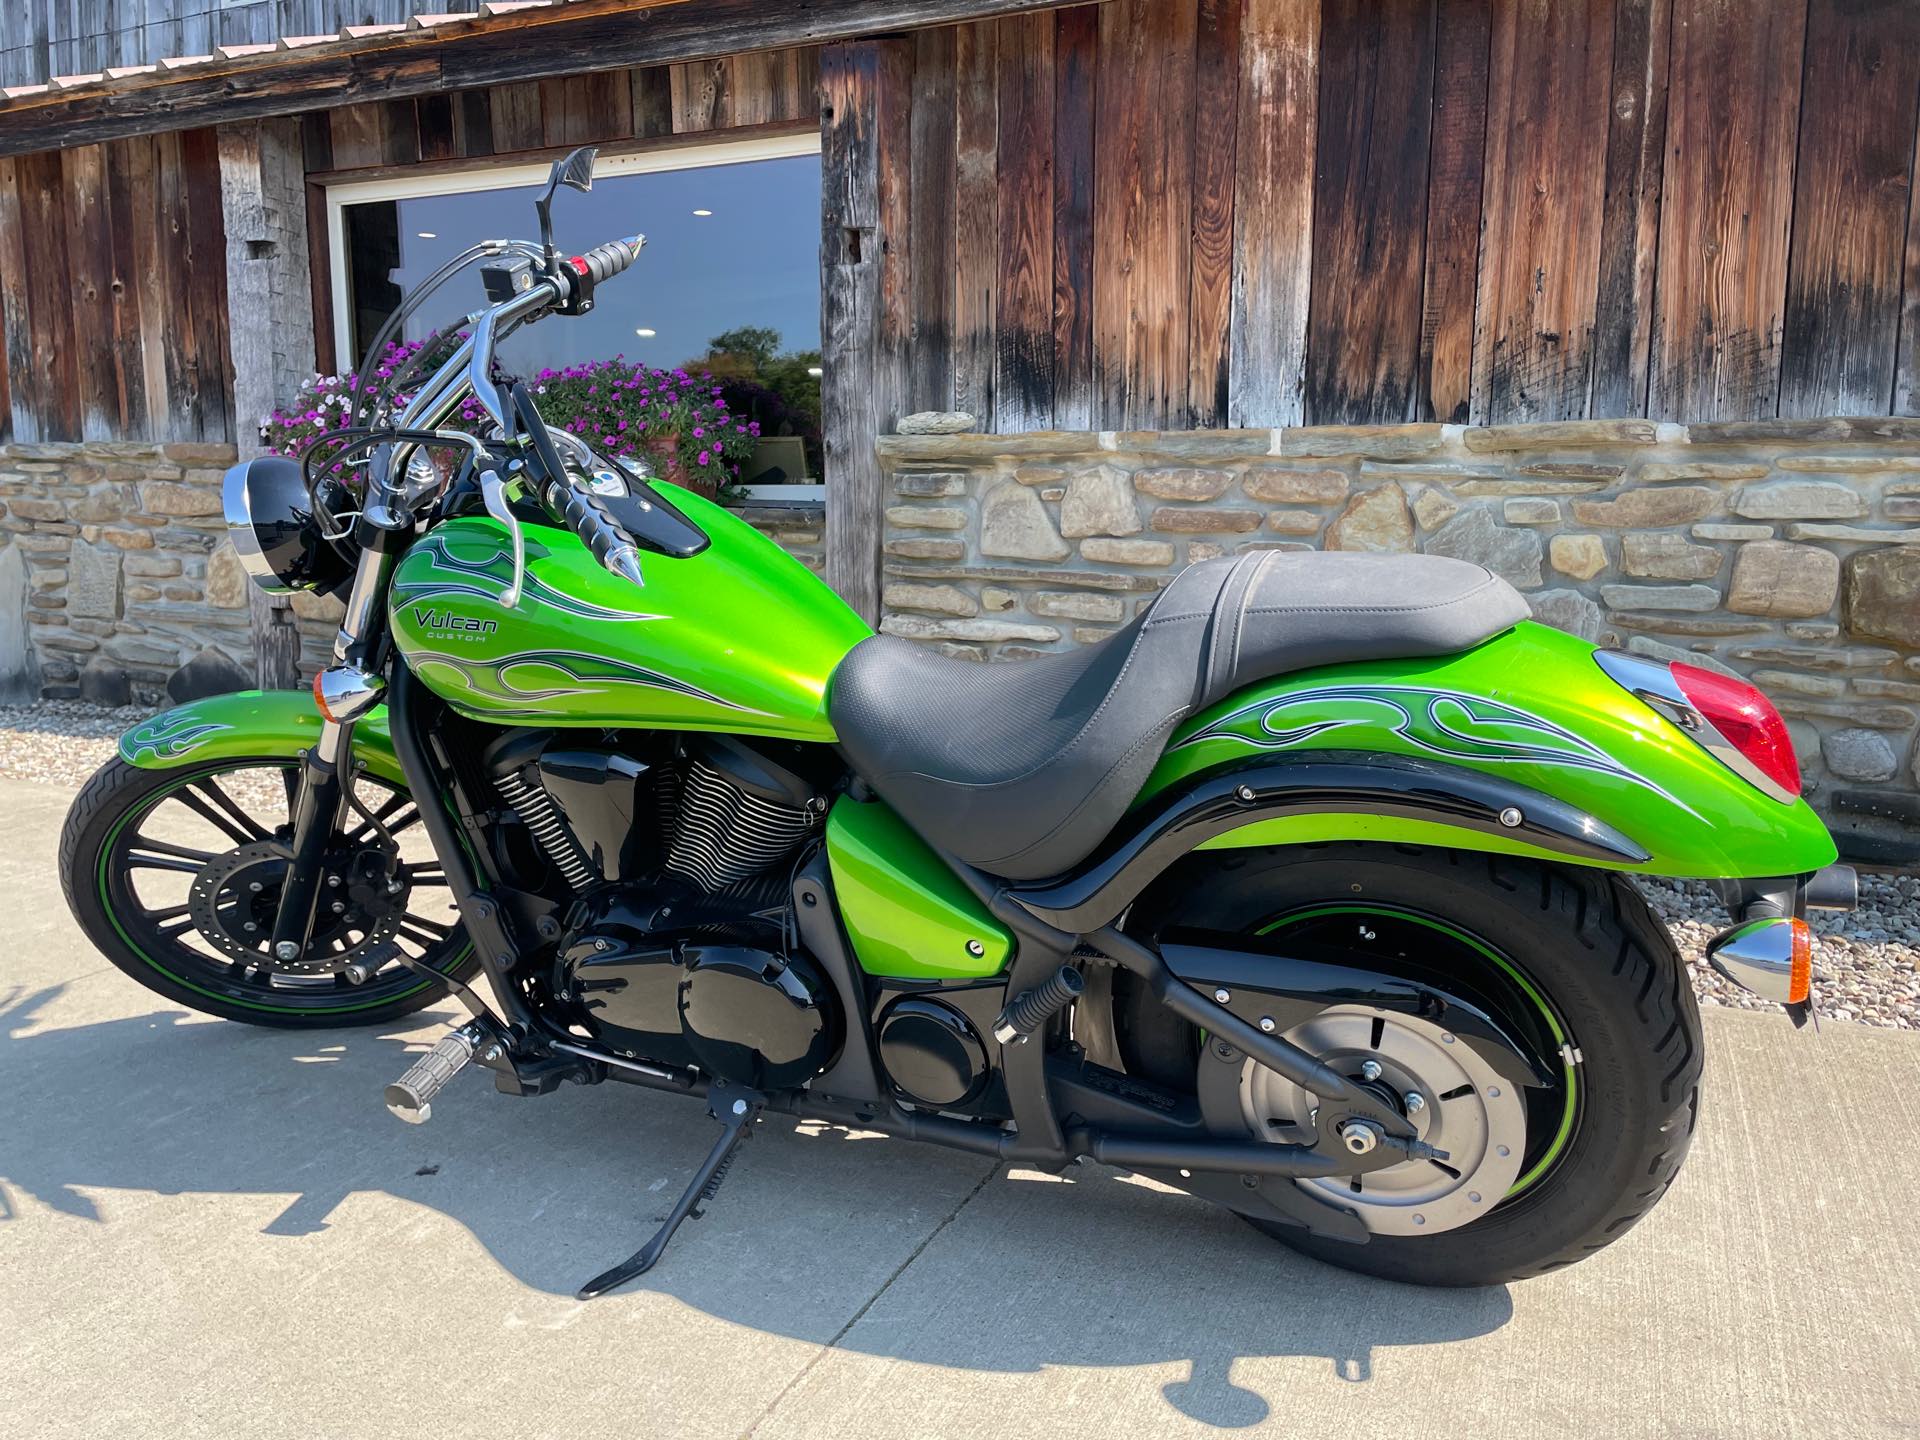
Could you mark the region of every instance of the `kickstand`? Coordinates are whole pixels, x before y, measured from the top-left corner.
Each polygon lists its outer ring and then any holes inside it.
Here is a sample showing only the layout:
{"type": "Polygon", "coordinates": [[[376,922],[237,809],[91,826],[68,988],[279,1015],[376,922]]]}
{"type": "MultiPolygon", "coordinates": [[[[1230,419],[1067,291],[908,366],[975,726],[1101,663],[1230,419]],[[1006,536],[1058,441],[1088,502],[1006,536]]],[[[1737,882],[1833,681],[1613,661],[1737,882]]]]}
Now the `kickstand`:
{"type": "Polygon", "coordinates": [[[713,1199],[736,1156],[739,1145],[752,1134],[753,1124],[765,1107],[765,1097],[751,1089],[715,1081],[707,1096],[709,1114],[724,1125],[721,1135],[656,1234],[630,1258],[586,1283],[577,1293],[577,1299],[586,1300],[613,1290],[648,1271],[657,1263],[680,1224],[687,1218],[702,1218],[701,1202],[713,1199]]]}

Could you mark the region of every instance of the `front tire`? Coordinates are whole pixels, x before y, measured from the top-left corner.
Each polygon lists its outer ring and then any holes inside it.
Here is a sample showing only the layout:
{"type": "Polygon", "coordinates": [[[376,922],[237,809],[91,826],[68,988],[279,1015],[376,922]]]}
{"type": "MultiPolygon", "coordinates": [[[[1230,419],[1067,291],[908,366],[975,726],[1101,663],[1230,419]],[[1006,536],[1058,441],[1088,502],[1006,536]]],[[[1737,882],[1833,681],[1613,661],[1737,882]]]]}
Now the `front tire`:
{"type": "MultiPolygon", "coordinates": [[[[1672,1183],[1687,1152],[1697,1120],[1702,1053],[1699,1016],[1686,971],[1665,930],[1624,876],[1467,852],[1341,843],[1201,857],[1176,870],[1142,902],[1128,928],[1141,933],[1178,925],[1233,932],[1308,933],[1324,944],[1338,931],[1356,966],[1392,970],[1396,960],[1468,971],[1482,993],[1509,996],[1508,1020],[1563,1043],[1563,1091],[1529,1092],[1525,1171],[1490,1212],[1435,1235],[1375,1233],[1364,1246],[1317,1237],[1300,1228],[1256,1220],[1252,1223],[1295,1249],[1345,1268],[1404,1282],[1449,1286],[1487,1285],[1531,1277],[1566,1265],[1610,1244],[1647,1214],[1672,1183]]],[[[1132,994],[1114,993],[1116,1050],[1165,1075],[1174,1051],[1199,1053],[1194,1037],[1177,1037],[1132,994]]]]}
{"type": "Polygon", "coordinates": [[[115,756],[93,775],[77,796],[63,828],[59,864],[68,906],[89,940],[117,967],[152,991],[208,1015],[282,1029],[381,1024],[434,1004],[451,988],[400,962],[401,952],[443,975],[462,979],[478,966],[451,902],[444,871],[415,828],[418,812],[404,792],[363,777],[356,784],[377,823],[349,812],[336,832],[337,855],[343,861],[389,843],[402,858],[392,895],[340,865],[339,884],[323,907],[306,963],[295,974],[275,966],[265,953],[277,891],[271,849],[289,836],[297,762],[281,758],[235,759],[161,770],[140,769],[115,756]]]}

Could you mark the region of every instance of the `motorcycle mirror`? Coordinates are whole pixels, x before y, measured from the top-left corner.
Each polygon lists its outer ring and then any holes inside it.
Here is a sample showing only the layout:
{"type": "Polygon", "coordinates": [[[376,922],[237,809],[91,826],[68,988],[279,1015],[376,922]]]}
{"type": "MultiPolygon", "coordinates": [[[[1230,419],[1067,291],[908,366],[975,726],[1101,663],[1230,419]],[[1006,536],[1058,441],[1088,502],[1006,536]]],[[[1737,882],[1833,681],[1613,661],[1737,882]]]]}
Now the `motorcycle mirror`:
{"type": "Polygon", "coordinates": [[[597,156],[597,146],[582,146],[553,163],[544,189],[535,202],[540,228],[541,243],[551,272],[556,256],[551,229],[551,206],[554,195],[562,185],[587,193],[592,188],[594,163],[597,156]]]}

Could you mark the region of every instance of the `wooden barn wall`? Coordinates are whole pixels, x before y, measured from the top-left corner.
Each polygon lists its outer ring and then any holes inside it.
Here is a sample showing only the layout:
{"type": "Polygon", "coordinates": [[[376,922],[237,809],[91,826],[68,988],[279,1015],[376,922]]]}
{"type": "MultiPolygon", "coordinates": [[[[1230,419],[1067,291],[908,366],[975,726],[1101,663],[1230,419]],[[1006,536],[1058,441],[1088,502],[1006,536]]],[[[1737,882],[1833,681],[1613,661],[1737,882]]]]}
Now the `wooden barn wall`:
{"type": "Polygon", "coordinates": [[[911,40],[907,266],[913,307],[908,406],[971,409],[996,430],[1441,421],[1495,423],[1631,416],[1685,421],[1920,411],[1920,210],[1912,203],[1920,87],[1920,4],[1895,0],[1109,0],[1105,3],[924,33],[911,40]]]}
{"type": "Polygon", "coordinates": [[[818,121],[819,48],[802,47],[726,57],[715,61],[593,72],[541,81],[342,107],[308,114],[303,121],[309,179],[309,232],[315,281],[316,337],[322,369],[334,367],[323,192],[325,180],[349,171],[361,174],[414,165],[517,159],[575,145],[659,142],[715,131],[788,130],[818,121]]]}
{"type": "Polygon", "coordinates": [[[199,129],[0,159],[0,318],[5,330],[4,360],[0,365],[0,416],[15,441],[142,440],[225,440],[230,438],[225,239],[215,132],[199,129]]]}

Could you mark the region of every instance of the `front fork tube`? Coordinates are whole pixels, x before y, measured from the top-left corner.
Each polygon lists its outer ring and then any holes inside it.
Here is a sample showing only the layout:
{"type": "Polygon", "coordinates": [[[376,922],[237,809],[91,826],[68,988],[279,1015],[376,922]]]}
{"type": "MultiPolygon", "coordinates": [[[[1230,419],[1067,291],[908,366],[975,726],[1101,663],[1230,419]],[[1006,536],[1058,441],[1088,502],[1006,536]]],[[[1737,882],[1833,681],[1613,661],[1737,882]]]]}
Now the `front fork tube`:
{"type": "Polygon", "coordinates": [[[305,951],[315,920],[322,889],[327,848],[334,837],[344,798],[338,756],[349,752],[350,726],[327,722],[318,743],[303,758],[299,788],[293,808],[292,855],[283,885],[274,927],[272,952],[275,959],[284,962],[298,960],[305,951]]]}
{"type": "MultiPolygon", "coordinates": [[[[328,714],[316,745],[303,756],[299,788],[292,807],[291,857],[274,923],[272,955],[282,963],[300,960],[310,940],[323,889],[326,853],[335,837],[345,797],[344,770],[351,760],[352,716],[337,720],[328,714]]],[[[395,530],[369,526],[361,537],[363,547],[333,652],[334,667],[361,666],[377,648],[384,600],[402,536],[395,530]]],[[[372,705],[376,691],[356,692],[357,713],[372,705]]]]}

